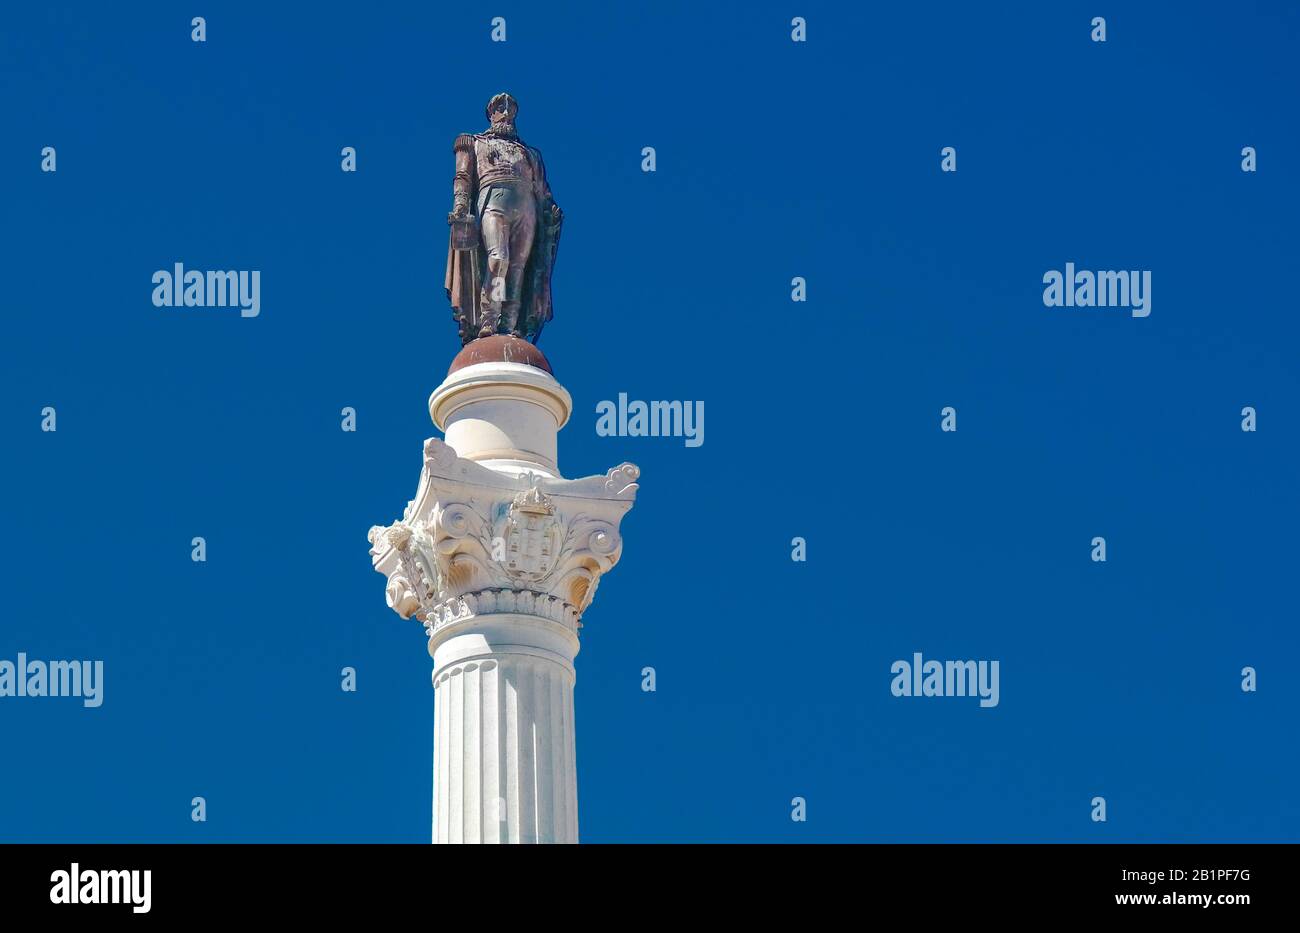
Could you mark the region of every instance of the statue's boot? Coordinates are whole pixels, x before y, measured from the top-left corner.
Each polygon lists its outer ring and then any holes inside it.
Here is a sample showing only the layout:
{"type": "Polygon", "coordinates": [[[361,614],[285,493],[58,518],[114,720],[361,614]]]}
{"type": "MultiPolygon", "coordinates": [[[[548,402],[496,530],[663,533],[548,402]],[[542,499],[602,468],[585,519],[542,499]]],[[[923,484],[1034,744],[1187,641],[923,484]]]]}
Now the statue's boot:
{"type": "Polygon", "coordinates": [[[481,299],[482,317],[481,326],[477,337],[488,337],[497,333],[498,322],[501,315],[501,303],[491,301],[485,292],[481,299]]]}
{"type": "Polygon", "coordinates": [[[503,307],[501,315],[501,320],[504,331],[515,337],[520,337],[519,324],[520,300],[508,300],[503,303],[503,307]]]}

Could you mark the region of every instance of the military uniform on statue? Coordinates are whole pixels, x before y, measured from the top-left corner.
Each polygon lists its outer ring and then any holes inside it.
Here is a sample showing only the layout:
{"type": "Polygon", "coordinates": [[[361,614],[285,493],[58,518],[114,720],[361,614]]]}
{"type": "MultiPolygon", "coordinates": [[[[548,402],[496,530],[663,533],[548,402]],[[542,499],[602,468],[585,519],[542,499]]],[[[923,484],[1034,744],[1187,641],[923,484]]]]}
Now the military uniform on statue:
{"type": "Polygon", "coordinates": [[[552,318],[550,282],[563,218],[549,188],[540,151],[524,144],[514,128],[518,105],[509,94],[497,94],[486,106],[491,126],[481,134],[463,134],[454,141],[455,170],[445,286],[463,345],[477,338],[500,334],[529,339],[535,344],[545,323],[552,318]]]}

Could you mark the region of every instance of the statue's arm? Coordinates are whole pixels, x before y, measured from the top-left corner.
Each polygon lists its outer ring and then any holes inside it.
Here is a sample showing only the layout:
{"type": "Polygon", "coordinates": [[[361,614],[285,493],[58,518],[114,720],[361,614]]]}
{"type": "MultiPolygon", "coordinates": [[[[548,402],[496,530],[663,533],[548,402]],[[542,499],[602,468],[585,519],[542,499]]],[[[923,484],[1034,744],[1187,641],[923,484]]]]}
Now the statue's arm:
{"type": "Polygon", "coordinates": [[[453,181],[453,216],[464,217],[468,215],[471,201],[477,184],[473,137],[467,134],[463,134],[455,140],[453,147],[455,158],[455,173],[453,181]]]}

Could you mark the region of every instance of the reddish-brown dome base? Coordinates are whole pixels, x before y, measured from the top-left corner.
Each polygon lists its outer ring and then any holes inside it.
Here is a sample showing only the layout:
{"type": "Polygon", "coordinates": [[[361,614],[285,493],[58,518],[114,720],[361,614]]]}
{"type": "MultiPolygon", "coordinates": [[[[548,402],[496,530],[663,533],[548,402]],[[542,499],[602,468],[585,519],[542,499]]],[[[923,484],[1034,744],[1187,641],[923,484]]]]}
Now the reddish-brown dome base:
{"type": "Polygon", "coordinates": [[[453,360],[447,375],[472,364],[488,362],[509,362],[529,365],[552,374],[550,365],[546,358],[538,348],[526,340],[508,335],[496,335],[476,339],[465,345],[453,360]]]}

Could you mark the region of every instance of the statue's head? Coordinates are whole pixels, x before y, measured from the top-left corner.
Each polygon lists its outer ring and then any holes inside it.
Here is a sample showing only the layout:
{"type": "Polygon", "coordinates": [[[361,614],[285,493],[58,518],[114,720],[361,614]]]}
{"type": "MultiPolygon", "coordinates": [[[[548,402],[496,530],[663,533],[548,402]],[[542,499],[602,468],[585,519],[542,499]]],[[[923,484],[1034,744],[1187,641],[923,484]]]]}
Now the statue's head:
{"type": "Polygon", "coordinates": [[[486,113],[491,125],[488,132],[500,135],[515,136],[515,118],[518,111],[517,101],[509,93],[500,93],[493,96],[489,101],[486,107],[486,113]]]}

